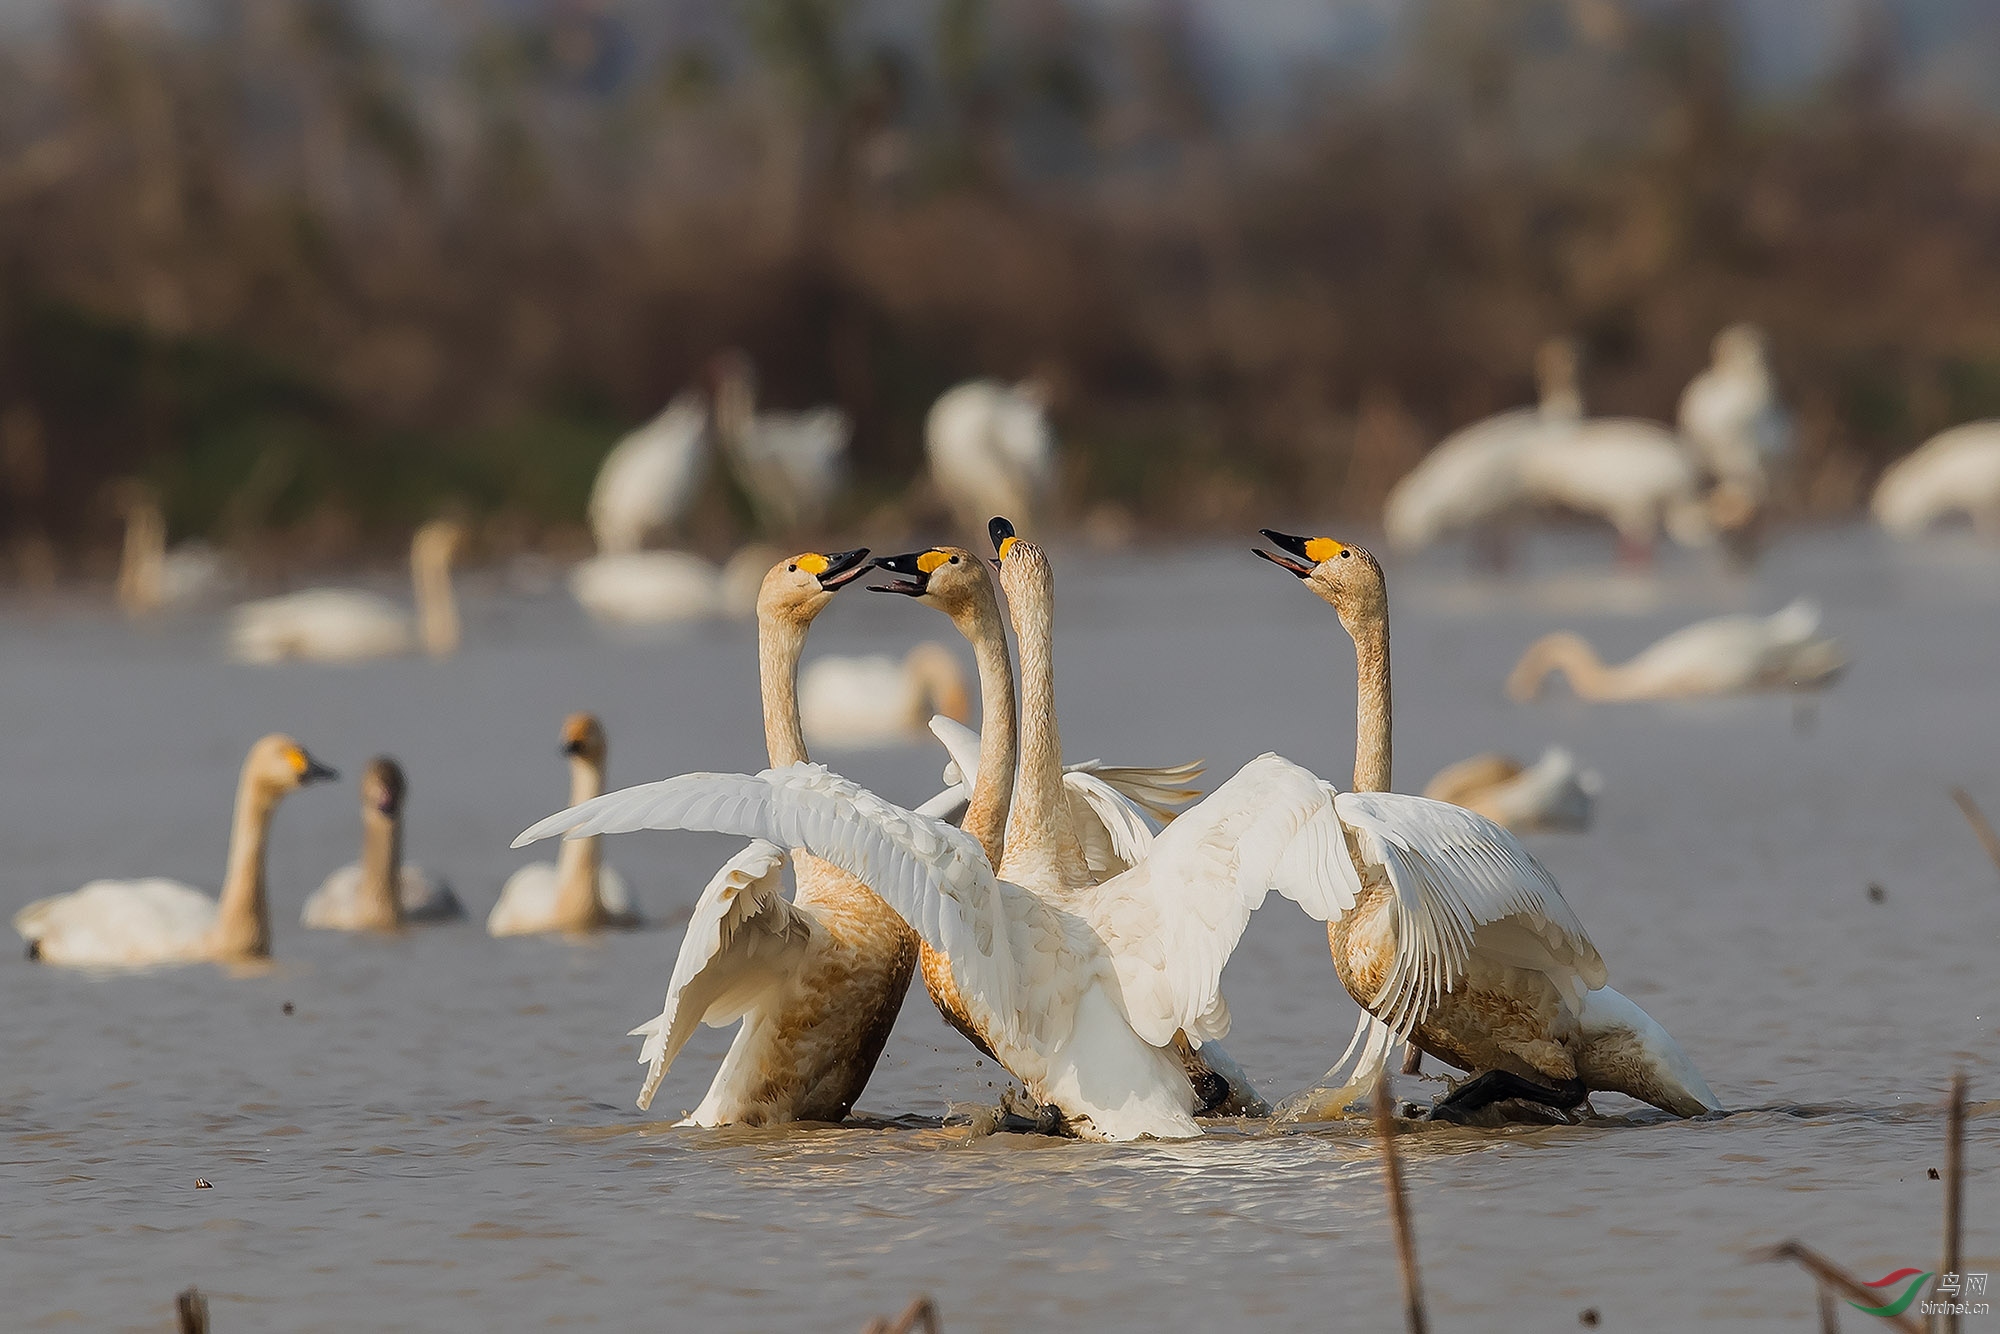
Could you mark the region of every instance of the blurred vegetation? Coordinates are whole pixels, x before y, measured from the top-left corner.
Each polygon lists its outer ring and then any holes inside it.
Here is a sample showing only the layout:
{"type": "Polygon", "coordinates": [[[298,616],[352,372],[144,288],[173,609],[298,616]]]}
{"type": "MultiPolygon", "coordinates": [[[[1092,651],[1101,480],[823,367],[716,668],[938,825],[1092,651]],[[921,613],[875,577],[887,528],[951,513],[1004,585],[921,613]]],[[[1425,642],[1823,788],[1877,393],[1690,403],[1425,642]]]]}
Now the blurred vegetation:
{"type": "Polygon", "coordinates": [[[1366,515],[1427,444],[1466,420],[1531,398],[1530,352],[1551,333],[1581,336],[1592,409],[1667,418],[1719,326],[1747,317],[1770,330],[1782,385],[1800,417],[1811,511],[1846,512],[1885,462],[1948,423],[2000,411],[2000,138],[1989,123],[1914,115],[1898,102],[1892,42],[1864,30],[1838,78],[1780,106],[1747,98],[1725,14],[1713,0],[1663,7],[1598,0],[1427,0],[1392,71],[1307,70],[1245,111],[1218,94],[1189,11],[1172,3],[1117,18],[1057,1],[929,0],[902,36],[873,30],[851,0],[739,0],[642,47],[608,5],[566,4],[460,36],[450,68],[422,68],[370,31],[352,0],[218,0],[179,28],[77,2],[56,38],[0,51],[0,542],[101,550],[115,538],[109,482],[140,475],[162,492],[174,529],[325,556],[383,544],[445,504],[480,514],[511,541],[574,540],[597,460],[727,345],[748,349],[772,404],[838,403],[856,419],[857,513],[919,474],[923,412],[939,390],[972,374],[1050,377],[1074,495],[1185,529],[1308,510],[1366,515]]]}

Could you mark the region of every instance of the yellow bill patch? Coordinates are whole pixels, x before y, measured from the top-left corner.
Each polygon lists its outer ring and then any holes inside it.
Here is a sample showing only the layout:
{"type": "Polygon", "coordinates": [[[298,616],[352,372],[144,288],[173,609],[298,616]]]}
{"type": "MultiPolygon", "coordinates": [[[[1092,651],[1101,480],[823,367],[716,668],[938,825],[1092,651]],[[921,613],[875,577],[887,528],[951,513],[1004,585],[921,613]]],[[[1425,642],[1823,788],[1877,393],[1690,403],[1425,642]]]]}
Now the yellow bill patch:
{"type": "Polygon", "coordinates": [[[304,775],[310,766],[308,759],[302,750],[294,746],[286,749],[283,756],[298,775],[304,775]]]}
{"type": "Polygon", "coordinates": [[[1330,538],[1321,537],[1308,540],[1305,544],[1305,554],[1307,558],[1317,564],[1337,557],[1344,548],[1344,544],[1330,538]]]}
{"type": "Polygon", "coordinates": [[[999,557],[1004,560],[1008,555],[1012,548],[1019,539],[1015,536],[1010,535],[1002,540],[997,549],[999,557]]]}
{"type": "Polygon", "coordinates": [[[917,567],[923,574],[930,574],[951,560],[950,553],[934,549],[921,554],[917,560],[917,567]]]}
{"type": "Polygon", "coordinates": [[[817,553],[807,553],[799,556],[795,562],[799,569],[814,575],[819,575],[825,573],[830,563],[824,555],[817,553]]]}

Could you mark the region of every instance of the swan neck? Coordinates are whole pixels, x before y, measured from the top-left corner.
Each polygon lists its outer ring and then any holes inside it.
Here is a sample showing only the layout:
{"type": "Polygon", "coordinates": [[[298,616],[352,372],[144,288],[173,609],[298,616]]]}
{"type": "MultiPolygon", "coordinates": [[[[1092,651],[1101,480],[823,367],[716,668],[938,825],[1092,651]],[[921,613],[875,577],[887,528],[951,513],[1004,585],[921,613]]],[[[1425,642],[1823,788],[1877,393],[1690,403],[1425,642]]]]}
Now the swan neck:
{"type": "Polygon", "coordinates": [[[1009,604],[1019,647],[1021,674],[1018,775],[1005,835],[1009,879],[1039,878],[1042,883],[1081,884],[1082,853],[1070,824],[1062,787],[1062,754],[1053,682],[1052,580],[1045,565],[1034,571],[1019,597],[1010,592],[1009,604]]]}
{"type": "Polygon", "coordinates": [[[413,593],[420,633],[426,653],[435,658],[449,657],[460,646],[461,624],[451,574],[449,556],[442,550],[420,542],[411,552],[413,593]]]}
{"type": "Polygon", "coordinates": [[[395,929],[401,925],[400,885],[402,861],[402,836],[400,819],[373,813],[364,818],[358,899],[366,925],[379,929],[395,929]]]}
{"type": "Polygon", "coordinates": [[[765,735],[769,762],[775,769],[809,761],[802,730],[797,695],[798,672],[808,626],[773,614],[759,617],[759,672],[765,735]]]}
{"type": "Polygon", "coordinates": [[[219,897],[213,944],[217,957],[268,957],[270,950],[270,928],[266,882],[266,856],[270,823],[280,796],[252,776],[247,763],[236,796],[225,877],[219,897]]]}
{"type": "Polygon", "coordinates": [[[1001,865],[1010,808],[1014,793],[1017,745],[1013,667],[998,607],[989,583],[964,611],[953,612],[953,622],[973,647],[981,697],[980,760],[969,804],[960,827],[979,842],[993,868],[1001,865]]]}
{"type": "Polygon", "coordinates": [[[137,505],[128,513],[117,588],[118,601],[128,614],[142,614],[156,609],[161,599],[165,560],[165,522],[158,509],[150,505],[137,505]]]}
{"type": "Polygon", "coordinates": [[[1356,792],[1384,792],[1392,790],[1392,699],[1388,626],[1386,613],[1366,618],[1350,629],[1356,646],[1357,689],[1356,750],[1352,786],[1356,792]]]}
{"type": "MultiPolygon", "coordinates": [[[[602,859],[601,838],[594,836],[562,841],[557,856],[557,887],[554,913],[557,930],[588,931],[601,923],[603,913],[598,884],[602,859]]],[[[576,805],[600,795],[604,785],[603,768],[599,762],[583,756],[572,756],[571,761],[571,806],[576,805]]]]}
{"type": "Polygon", "coordinates": [[[1567,676],[1572,690],[1577,696],[1594,699],[1610,697],[1617,687],[1616,672],[1604,664],[1588,642],[1574,633],[1558,632],[1544,637],[1531,646],[1516,670],[1514,694],[1518,697],[1531,697],[1551,671],[1560,671],[1567,676]]]}

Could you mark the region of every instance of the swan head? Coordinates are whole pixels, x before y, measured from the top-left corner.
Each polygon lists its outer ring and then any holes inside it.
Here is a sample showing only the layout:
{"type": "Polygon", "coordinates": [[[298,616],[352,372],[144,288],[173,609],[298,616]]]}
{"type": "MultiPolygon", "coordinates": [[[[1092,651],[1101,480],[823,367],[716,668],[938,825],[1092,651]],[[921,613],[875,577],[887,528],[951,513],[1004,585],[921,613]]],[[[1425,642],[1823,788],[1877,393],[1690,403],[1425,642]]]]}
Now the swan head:
{"type": "Polygon", "coordinates": [[[1712,360],[1715,367],[1756,371],[1764,368],[1767,361],[1767,341],[1763,331],[1757,326],[1746,322],[1727,326],[1717,334],[1712,344],[1712,360]]]}
{"type": "Polygon", "coordinates": [[[868,548],[829,553],[805,552],[776,563],[764,577],[757,600],[757,615],[800,625],[808,624],[831,600],[835,592],[868,570],[868,548]]]}
{"type": "Polygon", "coordinates": [[[1000,570],[1000,581],[1011,602],[1018,602],[1022,597],[1047,596],[1052,584],[1052,573],[1045,554],[1040,547],[1017,536],[1013,524],[1003,517],[994,517],[989,524],[989,536],[997,553],[994,563],[1000,570]]]}
{"type": "Polygon", "coordinates": [[[373,758],[364,771],[361,783],[364,820],[393,822],[401,816],[406,790],[406,780],[400,765],[387,755],[373,758]]]}
{"type": "Polygon", "coordinates": [[[564,723],[562,753],[572,758],[601,766],[608,755],[608,746],[604,729],[599,719],[592,713],[579,712],[568,715],[564,723]]]}
{"type": "Polygon", "coordinates": [[[887,584],[870,585],[871,591],[897,593],[927,602],[951,615],[969,606],[982,593],[991,600],[991,580],[978,558],[964,548],[941,546],[922,551],[875,559],[873,566],[895,575],[887,584]]]}
{"type": "Polygon", "coordinates": [[[246,776],[270,794],[281,795],[315,782],[335,780],[339,777],[337,771],[315,759],[296,740],[285,734],[273,733],[260,738],[253,746],[246,761],[246,776]]]}
{"type": "Polygon", "coordinates": [[[447,565],[458,557],[466,542],[468,533],[464,525],[453,519],[438,519],[425,524],[417,530],[412,539],[412,559],[418,562],[428,560],[440,565],[447,565]]]}
{"type": "Polygon", "coordinates": [[[1291,572],[1334,609],[1351,633],[1358,624],[1387,618],[1386,579],[1376,558],[1365,549],[1327,537],[1302,537],[1266,529],[1259,531],[1286,555],[1253,548],[1254,554],[1291,572]]]}

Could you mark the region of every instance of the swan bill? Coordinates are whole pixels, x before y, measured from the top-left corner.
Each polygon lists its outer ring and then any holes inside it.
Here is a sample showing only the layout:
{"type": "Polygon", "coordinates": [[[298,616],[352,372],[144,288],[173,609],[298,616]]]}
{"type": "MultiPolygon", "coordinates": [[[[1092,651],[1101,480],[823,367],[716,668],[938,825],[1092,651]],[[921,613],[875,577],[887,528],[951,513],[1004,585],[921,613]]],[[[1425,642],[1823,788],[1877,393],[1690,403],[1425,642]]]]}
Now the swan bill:
{"type": "Polygon", "coordinates": [[[870,591],[896,593],[912,597],[923,597],[928,593],[931,574],[945,564],[958,562],[960,556],[936,549],[876,558],[871,565],[900,577],[886,584],[869,586],[870,591]]]}
{"type": "Polygon", "coordinates": [[[297,775],[299,785],[303,786],[322,781],[338,781],[339,772],[312,756],[301,747],[292,746],[286,757],[297,775]]]}
{"type": "Polygon", "coordinates": [[[853,581],[871,567],[867,560],[869,549],[863,548],[824,554],[814,552],[800,555],[792,563],[797,567],[815,576],[824,590],[835,591],[853,581]]]}

